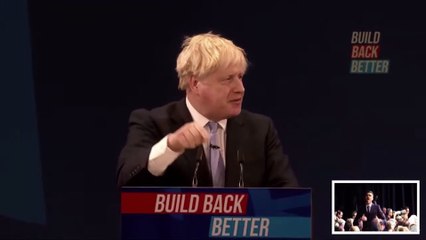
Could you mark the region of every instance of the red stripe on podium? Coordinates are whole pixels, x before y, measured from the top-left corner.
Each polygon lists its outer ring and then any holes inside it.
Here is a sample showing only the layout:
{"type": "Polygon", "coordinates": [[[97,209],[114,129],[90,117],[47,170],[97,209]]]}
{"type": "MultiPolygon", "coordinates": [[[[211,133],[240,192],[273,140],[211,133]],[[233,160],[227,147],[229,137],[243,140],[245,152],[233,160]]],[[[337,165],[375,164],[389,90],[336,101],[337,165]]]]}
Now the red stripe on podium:
{"type": "Polygon", "coordinates": [[[121,213],[124,214],[205,214],[228,215],[245,215],[247,211],[248,198],[248,194],[234,193],[157,193],[121,192],[121,213]]]}
{"type": "Polygon", "coordinates": [[[122,192],[121,195],[121,213],[125,214],[136,213],[154,213],[155,204],[157,195],[157,193],[142,193],[126,192],[122,192]]]}

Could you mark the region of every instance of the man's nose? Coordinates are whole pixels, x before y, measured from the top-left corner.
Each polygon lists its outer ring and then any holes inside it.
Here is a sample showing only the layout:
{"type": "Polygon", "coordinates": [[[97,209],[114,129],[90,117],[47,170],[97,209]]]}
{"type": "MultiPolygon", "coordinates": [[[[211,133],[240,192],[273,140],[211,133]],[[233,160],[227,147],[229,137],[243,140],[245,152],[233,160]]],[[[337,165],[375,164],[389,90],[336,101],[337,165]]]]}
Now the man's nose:
{"type": "Polygon", "coordinates": [[[235,88],[235,92],[244,93],[245,91],[245,89],[244,84],[242,79],[238,79],[236,82],[235,88]]]}

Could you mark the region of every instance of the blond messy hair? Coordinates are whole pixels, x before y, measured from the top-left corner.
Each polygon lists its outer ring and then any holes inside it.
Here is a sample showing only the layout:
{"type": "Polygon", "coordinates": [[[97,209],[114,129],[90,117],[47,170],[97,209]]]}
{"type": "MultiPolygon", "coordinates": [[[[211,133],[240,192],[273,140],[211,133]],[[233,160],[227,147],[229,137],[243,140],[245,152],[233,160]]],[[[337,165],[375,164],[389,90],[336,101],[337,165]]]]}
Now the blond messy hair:
{"type": "Polygon", "coordinates": [[[176,69],[179,79],[179,89],[186,90],[189,80],[193,76],[198,77],[202,77],[212,73],[220,67],[226,68],[233,65],[242,66],[245,72],[248,63],[245,51],[241,48],[237,46],[231,41],[211,32],[201,34],[190,37],[186,37],[182,45],[182,50],[177,59],[176,69]]]}

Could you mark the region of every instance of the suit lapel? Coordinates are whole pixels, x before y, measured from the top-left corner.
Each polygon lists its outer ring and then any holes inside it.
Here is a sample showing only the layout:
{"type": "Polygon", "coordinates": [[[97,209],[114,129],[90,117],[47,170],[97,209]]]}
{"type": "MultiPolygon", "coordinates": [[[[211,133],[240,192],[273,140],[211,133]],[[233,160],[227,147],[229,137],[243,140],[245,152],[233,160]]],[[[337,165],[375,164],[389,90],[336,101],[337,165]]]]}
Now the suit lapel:
{"type": "Polygon", "coordinates": [[[243,151],[244,147],[243,146],[243,139],[246,139],[246,131],[244,131],[244,126],[241,115],[233,118],[228,119],[227,125],[226,136],[226,161],[225,186],[230,187],[238,187],[238,185],[240,174],[240,170],[239,159],[237,159],[237,152],[239,151],[240,156],[243,156],[244,152],[243,151]]]}
{"type": "Polygon", "coordinates": [[[184,124],[188,122],[189,122],[193,121],[192,117],[186,105],[185,98],[184,98],[177,102],[176,107],[174,111],[171,115],[171,118],[176,125],[176,130],[184,124]]]}

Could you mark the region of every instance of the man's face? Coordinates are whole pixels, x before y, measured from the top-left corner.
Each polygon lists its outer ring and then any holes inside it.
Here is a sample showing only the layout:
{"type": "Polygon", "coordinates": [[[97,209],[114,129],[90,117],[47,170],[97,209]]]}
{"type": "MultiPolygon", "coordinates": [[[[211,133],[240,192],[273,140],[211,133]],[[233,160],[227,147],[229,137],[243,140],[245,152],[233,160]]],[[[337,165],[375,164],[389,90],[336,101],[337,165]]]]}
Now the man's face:
{"type": "Polygon", "coordinates": [[[365,197],[367,204],[371,204],[373,199],[373,194],[370,192],[368,192],[365,196],[365,197]]]}
{"type": "Polygon", "coordinates": [[[244,69],[240,66],[233,66],[226,68],[221,68],[209,75],[199,79],[197,85],[200,102],[200,112],[206,117],[212,120],[217,121],[239,115],[241,111],[243,98],[245,90],[244,88],[243,81],[244,69]]]}

